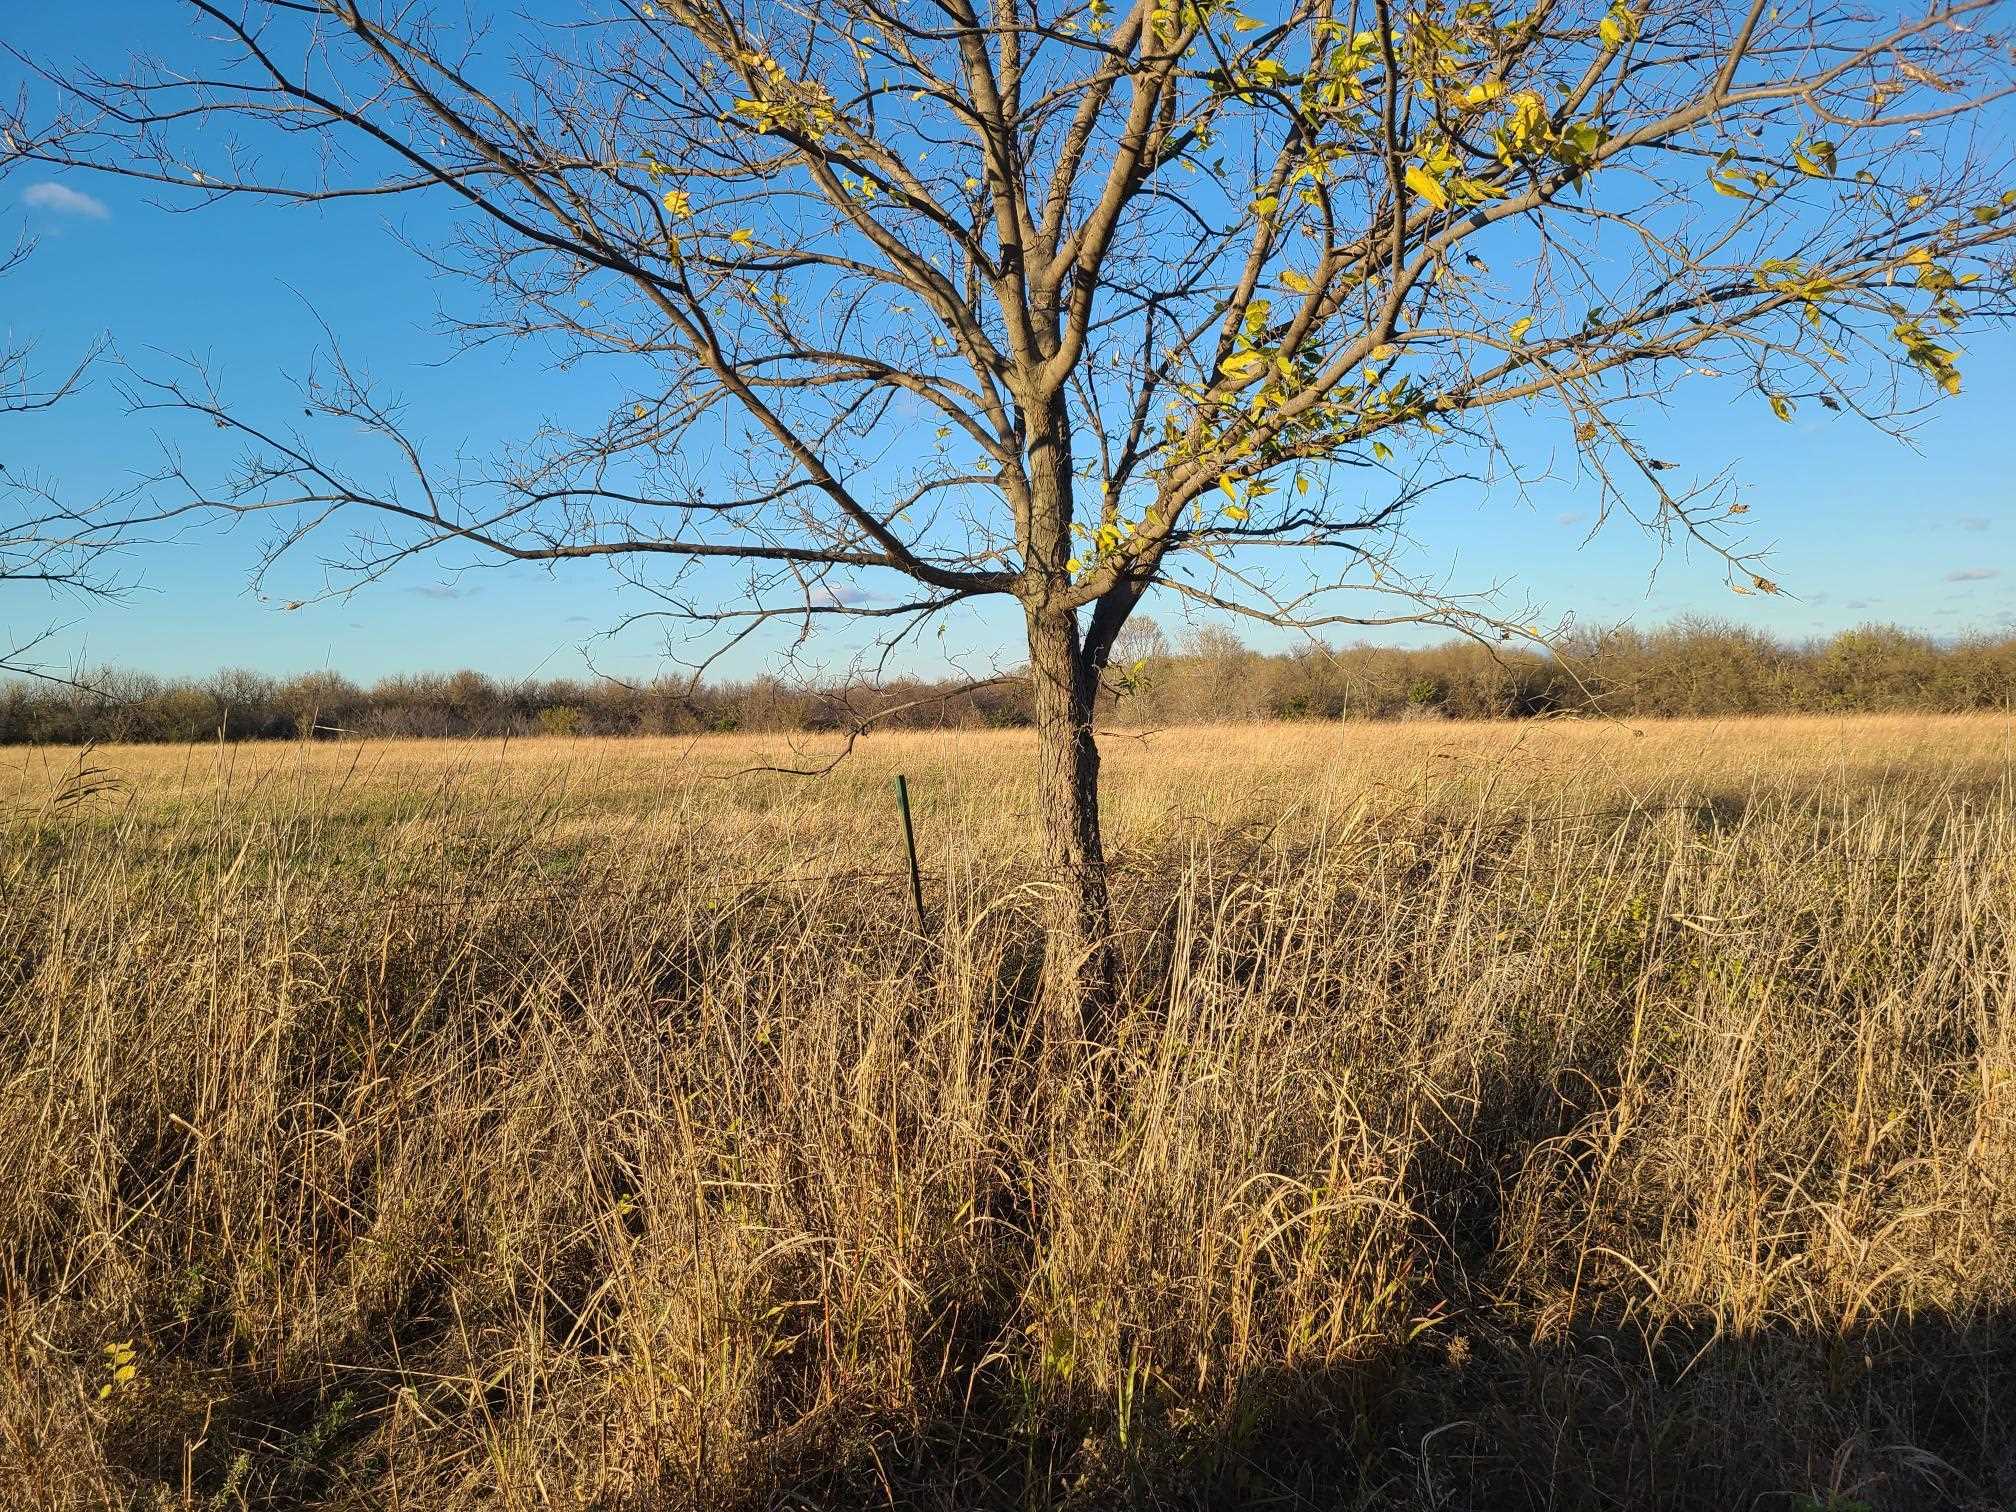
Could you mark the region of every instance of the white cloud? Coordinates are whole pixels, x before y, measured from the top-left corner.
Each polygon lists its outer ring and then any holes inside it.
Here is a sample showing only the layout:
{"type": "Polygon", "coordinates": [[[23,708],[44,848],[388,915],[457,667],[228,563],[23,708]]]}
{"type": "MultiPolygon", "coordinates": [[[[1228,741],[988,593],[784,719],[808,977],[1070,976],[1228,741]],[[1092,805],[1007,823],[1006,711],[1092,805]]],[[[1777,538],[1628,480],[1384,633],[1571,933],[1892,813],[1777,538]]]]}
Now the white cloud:
{"type": "Polygon", "coordinates": [[[90,194],[53,182],[44,182],[29,186],[22,195],[22,202],[27,206],[56,214],[76,216],[94,220],[108,220],[112,214],[105,204],[90,194]]]}
{"type": "Polygon", "coordinates": [[[1947,582],[1969,582],[1990,580],[1999,576],[1999,569],[1985,568],[1969,568],[1949,572],[1946,576],[1947,582]]]}

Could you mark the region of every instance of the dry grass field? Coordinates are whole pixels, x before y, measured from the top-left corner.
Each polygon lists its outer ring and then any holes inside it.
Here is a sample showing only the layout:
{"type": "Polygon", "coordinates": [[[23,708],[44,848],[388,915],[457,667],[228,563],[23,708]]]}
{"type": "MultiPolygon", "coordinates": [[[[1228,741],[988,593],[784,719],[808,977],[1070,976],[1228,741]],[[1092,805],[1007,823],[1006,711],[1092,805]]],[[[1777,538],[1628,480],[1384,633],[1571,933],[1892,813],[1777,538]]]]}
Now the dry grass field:
{"type": "Polygon", "coordinates": [[[0,759],[0,1506],[44,1508],[1363,1508],[1986,1509],[2016,1506],[2016,723],[1984,717],[1603,725],[1237,726],[1107,738],[1107,815],[1123,926],[1124,1010],[1112,1043],[1074,1043],[1035,1000],[1041,952],[1028,741],[1013,733],[874,737],[822,779],[745,772],[823,754],[779,738],[6,752],[0,759]],[[911,917],[890,778],[910,774],[931,919],[911,917]]]}

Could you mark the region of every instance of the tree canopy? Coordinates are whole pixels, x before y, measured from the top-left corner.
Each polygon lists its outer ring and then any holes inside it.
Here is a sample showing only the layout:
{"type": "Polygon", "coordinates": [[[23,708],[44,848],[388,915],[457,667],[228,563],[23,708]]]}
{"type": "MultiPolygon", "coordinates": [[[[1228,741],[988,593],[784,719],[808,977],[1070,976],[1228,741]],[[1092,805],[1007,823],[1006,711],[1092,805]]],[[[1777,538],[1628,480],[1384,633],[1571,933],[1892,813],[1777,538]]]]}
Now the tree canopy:
{"type": "Polygon", "coordinates": [[[25,157],[150,179],[191,199],[443,200],[454,230],[421,252],[485,296],[458,328],[469,342],[542,337],[573,358],[621,359],[630,397],[592,426],[556,427],[484,465],[441,465],[339,356],[319,371],[309,410],[357,420],[392,447],[404,476],[384,484],[339,469],[296,430],[238,407],[196,373],[154,377],[138,397],[240,432],[248,452],[233,479],[163,475],[154,506],[284,512],[276,552],[354,526],[330,565],[335,592],[451,542],[502,560],[610,559],[717,648],[774,620],[876,619],[896,640],[956,603],[1005,595],[1026,618],[1053,859],[1079,882],[1081,935],[1105,917],[1091,707],[1116,636],[1151,585],[1216,610],[1298,628],[1422,621],[1498,638],[1540,634],[1499,597],[1467,597],[1395,548],[1410,509],[1460,478],[1512,499],[1543,464],[1500,428],[1509,412],[1553,412],[1604,505],[1718,554],[1737,592],[1774,592],[1737,519],[1749,508],[1711,459],[1652,456],[1634,437],[1631,408],[1691,381],[1737,384],[1783,420],[1810,404],[1900,427],[1926,399],[1961,390],[1959,326],[2007,315],[2016,193],[2005,107],[2013,64],[1991,0],[1863,12],[1833,4],[1302,0],[1265,6],[1152,0],[840,0],[815,7],[685,0],[568,4],[497,23],[408,0],[179,0],[205,39],[201,60],[40,69],[51,103],[9,124],[25,157]],[[744,574],[734,596],[694,569],[727,559],[744,574]]]}

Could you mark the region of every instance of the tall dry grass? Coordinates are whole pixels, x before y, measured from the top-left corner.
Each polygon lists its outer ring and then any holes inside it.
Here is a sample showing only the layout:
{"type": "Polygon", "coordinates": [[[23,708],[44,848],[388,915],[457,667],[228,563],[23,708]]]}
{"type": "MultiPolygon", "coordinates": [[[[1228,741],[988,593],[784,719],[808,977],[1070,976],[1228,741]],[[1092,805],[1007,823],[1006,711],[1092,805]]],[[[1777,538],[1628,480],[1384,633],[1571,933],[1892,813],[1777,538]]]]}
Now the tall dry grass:
{"type": "Polygon", "coordinates": [[[1033,1000],[1042,954],[1023,745],[1013,736],[878,738],[823,780],[730,773],[797,758],[778,740],[92,752],[84,764],[125,784],[84,797],[76,752],[11,753],[0,855],[0,1506],[67,1508],[1205,1507],[1530,1508],[2007,1507],[2016,1482],[2016,732],[1986,719],[1615,726],[1190,729],[1107,743],[1127,989],[1113,1044],[1069,1044],[1033,1000]],[[917,795],[932,929],[910,923],[898,860],[888,776],[900,769],[917,795]]]}

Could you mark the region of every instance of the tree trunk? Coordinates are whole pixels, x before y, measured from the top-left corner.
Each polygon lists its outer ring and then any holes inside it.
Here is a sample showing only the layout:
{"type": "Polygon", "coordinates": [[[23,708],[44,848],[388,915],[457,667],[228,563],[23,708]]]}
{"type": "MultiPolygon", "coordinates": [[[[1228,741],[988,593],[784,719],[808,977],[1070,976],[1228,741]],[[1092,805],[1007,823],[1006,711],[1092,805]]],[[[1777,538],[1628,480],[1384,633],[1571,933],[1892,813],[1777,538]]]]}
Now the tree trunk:
{"type": "Polygon", "coordinates": [[[1046,940],[1046,986],[1059,1006],[1076,1005],[1079,1028],[1088,1039],[1104,1039],[1110,1027],[1115,987],[1109,890],[1101,835],[1098,786],[1100,758],[1092,729],[1098,676],[1081,641],[1076,614],[1031,606],[1027,618],[1038,756],[1037,793],[1049,880],[1059,889],[1046,940]]]}

